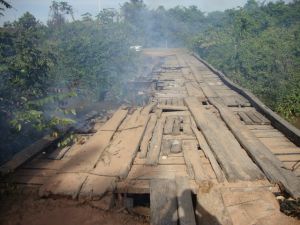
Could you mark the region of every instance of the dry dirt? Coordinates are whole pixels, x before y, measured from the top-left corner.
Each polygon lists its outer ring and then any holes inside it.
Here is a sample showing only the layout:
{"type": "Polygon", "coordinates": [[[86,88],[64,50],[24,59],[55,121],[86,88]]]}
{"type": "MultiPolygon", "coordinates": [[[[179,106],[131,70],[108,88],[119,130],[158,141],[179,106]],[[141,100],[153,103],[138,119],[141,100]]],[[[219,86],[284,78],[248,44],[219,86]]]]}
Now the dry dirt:
{"type": "Polygon", "coordinates": [[[65,199],[42,199],[38,197],[37,191],[37,187],[15,189],[14,187],[9,187],[5,189],[1,188],[2,192],[0,198],[0,224],[7,225],[62,225],[60,224],[69,225],[144,225],[149,224],[149,219],[145,217],[130,214],[126,211],[119,207],[116,207],[108,212],[94,207],[86,203],[81,203],[77,201],[65,199]]]}

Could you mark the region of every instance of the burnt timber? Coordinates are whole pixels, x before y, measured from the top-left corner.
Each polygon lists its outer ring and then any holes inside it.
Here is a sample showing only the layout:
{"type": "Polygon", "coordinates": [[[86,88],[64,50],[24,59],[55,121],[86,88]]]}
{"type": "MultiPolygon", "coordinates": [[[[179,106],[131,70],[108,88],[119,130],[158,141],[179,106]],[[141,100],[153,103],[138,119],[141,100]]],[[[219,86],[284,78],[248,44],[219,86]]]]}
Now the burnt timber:
{"type": "Polygon", "coordinates": [[[152,71],[152,89],[149,103],[141,107],[132,108],[121,107],[104,123],[95,124],[96,133],[86,136],[85,144],[78,142],[64,150],[58,149],[50,153],[38,153],[37,147],[32,151],[28,149],[11,161],[1,167],[1,171],[11,170],[12,173],[2,179],[1,183],[11,183],[23,185],[38,185],[40,197],[62,197],[91,202],[100,202],[113,193],[150,194],[150,223],[154,225],[165,224],[299,224],[296,220],[281,213],[275,194],[284,193],[295,199],[300,199],[300,141],[299,131],[270,110],[250,93],[235,85],[220,72],[199,57],[180,49],[145,49],[143,54],[162,59],[160,66],[152,71]],[[23,163],[21,159],[25,154],[27,160],[23,163]]]}

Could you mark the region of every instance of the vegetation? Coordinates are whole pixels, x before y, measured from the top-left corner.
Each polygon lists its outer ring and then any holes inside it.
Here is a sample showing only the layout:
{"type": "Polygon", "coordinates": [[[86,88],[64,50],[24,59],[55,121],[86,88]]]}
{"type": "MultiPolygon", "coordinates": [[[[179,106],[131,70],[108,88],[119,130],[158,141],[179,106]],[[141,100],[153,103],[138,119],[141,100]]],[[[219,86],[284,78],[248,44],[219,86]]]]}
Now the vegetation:
{"type": "MultiPolygon", "coordinates": [[[[87,12],[78,20],[74,20],[73,7],[66,2],[52,2],[49,21],[44,25],[28,12],[16,21],[5,23],[0,29],[0,112],[1,136],[5,139],[7,130],[11,132],[34,128],[40,131],[56,131],[58,127],[62,127],[74,122],[78,102],[96,102],[103,99],[109,93],[114,99],[121,99],[124,95],[124,83],[135,74],[138,68],[138,54],[130,49],[130,45],[141,45],[145,47],[188,47],[215,66],[226,73],[235,82],[249,89],[261,98],[267,105],[288,119],[300,118],[300,1],[296,0],[287,4],[281,1],[274,3],[259,3],[254,0],[249,0],[244,7],[206,14],[194,6],[165,9],[162,5],[156,9],[149,9],[142,0],[132,0],[121,5],[121,13],[106,8],[94,16],[87,12]]],[[[0,1],[0,16],[4,14],[4,10],[13,7],[5,1],[0,1]]]]}
{"type": "Polygon", "coordinates": [[[77,111],[82,103],[92,104],[103,99],[108,94],[118,102],[123,98],[124,86],[125,82],[133,76],[138,68],[138,54],[129,48],[132,41],[132,36],[128,27],[124,22],[118,21],[111,14],[106,11],[99,12],[96,19],[88,19],[84,17],[80,20],[74,20],[71,6],[67,3],[54,1],[51,6],[51,16],[46,26],[41,23],[32,15],[28,12],[16,21],[11,23],[6,23],[0,29],[0,114],[1,136],[0,141],[4,151],[11,152],[20,147],[20,139],[15,139],[19,131],[27,137],[25,143],[29,139],[28,132],[35,138],[45,132],[52,132],[54,136],[65,127],[75,122],[77,111]],[[32,128],[40,133],[31,133],[32,128]],[[4,146],[7,141],[9,146],[4,146]],[[16,146],[12,144],[15,140],[16,146]]]}
{"type": "Polygon", "coordinates": [[[167,10],[162,6],[150,11],[141,1],[133,1],[124,5],[126,19],[135,27],[140,44],[151,47],[156,46],[180,47],[184,46],[188,47],[212,64],[224,72],[235,82],[249,89],[260,98],[263,102],[289,120],[300,118],[300,9],[300,1],[296,0],[287,4],[282,1],[265,3],[259,3],[254,0],[248,0],[244,7],[227,10],[223,12],[211,12],[206,15],[194,6],[186,7],[177,7],[167,10]]]}
{"type": "Polygon", "coordinates": [[[243,8],[227,10],[223,13],[213,14],[207,16],[208,24],[207,28],[194,38],[192,45],[193,49],[210,62],[228,75],[232,80],[249,89],[262,99],[267,105],[288,119],[299,118],[300,114],[300,20],[299,12],[300,10],[300,1],[295,1],[289,4],[282,2],[264,4],[260,4],[253,0],[249,0],[243,8]]]}

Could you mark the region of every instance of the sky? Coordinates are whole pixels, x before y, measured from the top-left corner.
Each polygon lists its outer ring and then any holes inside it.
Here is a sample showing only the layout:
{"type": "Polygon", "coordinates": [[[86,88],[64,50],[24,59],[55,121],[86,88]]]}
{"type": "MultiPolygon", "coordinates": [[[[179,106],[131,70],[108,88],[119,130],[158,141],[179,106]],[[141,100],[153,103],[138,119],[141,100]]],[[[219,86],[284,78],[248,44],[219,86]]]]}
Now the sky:
{"type": "MultiPolygon", "coordinates": [[[[14,8],[5,11],[4,16],[0,17],[0,26],[6,21],[12,21],[17,19],[27,11],[34,15],[37,19],[44,23],[48,20],[49,12],[49,7],[51,4],[52,0],[6,0],[12,4],[14,8]]],[[[173,7],[179,5],[183,6],[196,5],[202,11],[206,12],[217,11],[221,11],[226,9],[233,8],[244,5],[248,0],[144,0],[148,7],[155,8],[161,4],[167,8],[173,7]]],[[[99,9],[108,8],[120,8],[120,5],[127,1],[125,0],[60,0],[67,2],[73,6],[75,18],[79,19],[82,14],[89,12],[93,15],[96,15],[99,9]]],[[[290,2],[293,0],[285,0],[285,2],[290,2]]],[[[267,0],[267,2],[271,0],[267,0]]]]}

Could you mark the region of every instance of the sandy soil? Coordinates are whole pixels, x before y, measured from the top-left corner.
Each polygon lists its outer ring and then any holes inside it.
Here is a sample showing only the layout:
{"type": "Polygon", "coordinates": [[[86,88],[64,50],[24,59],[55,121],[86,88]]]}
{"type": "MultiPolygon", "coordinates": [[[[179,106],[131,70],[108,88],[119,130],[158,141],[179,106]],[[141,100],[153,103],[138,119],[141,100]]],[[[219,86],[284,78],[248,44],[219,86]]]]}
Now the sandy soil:
{"type": "Polygon", "coordinates": [[[126,211],[116,207],[110,211],[105,211],[91,206],[85,203],[81,203],[77,201],[65,199],[42,199],[37,196],[37,188],[29,188],[15,189],[11,187],[7,189],[1,188],[0,205],[0,224],[7,225],[62,225],[60,224],[69,225],[137,225],[144,225],[149,224],[148,218],[135,215],[131,215],[126,211]]]}

